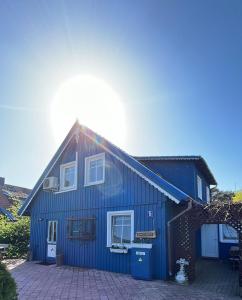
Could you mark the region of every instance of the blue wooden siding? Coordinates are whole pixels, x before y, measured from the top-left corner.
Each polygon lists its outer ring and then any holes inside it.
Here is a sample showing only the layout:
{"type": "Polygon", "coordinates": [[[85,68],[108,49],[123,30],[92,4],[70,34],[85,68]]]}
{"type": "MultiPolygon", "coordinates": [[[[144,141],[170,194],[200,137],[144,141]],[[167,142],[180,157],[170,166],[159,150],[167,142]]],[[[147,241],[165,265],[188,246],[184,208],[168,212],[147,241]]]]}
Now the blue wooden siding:
{"type": "Polygon", "coordinates": [[[160,174],[165,179],[186,193],[190,196],[194,198],[195,194],[194,183],[194,163],[189,161],[144,161],[143,163],[149,168],[155,172],[156,173],[160,174]]]}
{"type": "Polygon", "coordinates": [[[50,175],[59,177],[60,164],[75,160],[76,150],[78,153],[78,190],[60,193],[56,193],[46,192],[41,189],[37,194],[31,204],[31,246],[34,255],[34,259],[41,260],[45,260],[46,254],[47,224],[49,220],[58,220],[57,253],[64,253],[64,264],[101,269],[118,272],[130,273],[130,253],[126,254],[119,254],[111,253],[106,246],[107,242],[107,212],[121,210],[134,210],[134,232],[142,230],[157,230],[158,236],[153,242],[155,257],[155,277],[165,279],[167,274],[166,233],[165,203],[169,200],[152,186],[108,153],[105,153],[106,166],[105,183],[88,187],[84,187],[84,169],[85,157],[103,152],[105,152],[100,146],[92,142],[84,135],[80,134],[79,144],[77,146],[74,139],[65,151],[53,169],[50,175]],[[71,217],[91,217],[96,217],[96,239],[92,241],[71,240],[67,238],[67,219],[71,217]],[[148,216],[148,211],[153,211],[153,218],[148,216]]]}
{"type": "Polygon", "coordinates": [[[206,187],[209,185],[205,177],[198,169],[193,161],[183,161],[181,160],[177,161],[153,160],[155,161],[149,160],[151,161],[142,161],[145,165],[156,173],[160,174],[162,177],[186,193],[194,199],[200,201],[198,197],[197,188],[197,175],[199,175],[202,180],[202,190],[203,196],[202,202],[206,202],[206,187]]]}

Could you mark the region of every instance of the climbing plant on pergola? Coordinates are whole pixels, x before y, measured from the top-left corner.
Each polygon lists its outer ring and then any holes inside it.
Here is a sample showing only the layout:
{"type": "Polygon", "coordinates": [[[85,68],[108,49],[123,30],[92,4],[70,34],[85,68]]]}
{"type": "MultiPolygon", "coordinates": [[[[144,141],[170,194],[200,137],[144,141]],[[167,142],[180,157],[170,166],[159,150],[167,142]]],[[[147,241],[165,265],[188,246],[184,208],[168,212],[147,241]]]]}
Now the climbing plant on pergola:
{"type": "Polygon", "coordinates": [[[172,224],[172,249],[171,254],[172,260],[173,272],[174,274],[177,268],[175,261],[180,258],[185,258],[190,263],[187,267],[187,274],[189,281],[193,281],[195,278],[196,247],[196,231],[204,224],[227,224],[233,227],[238,232],[239,240],[240,259],[239,264],[239,279],[240,291],[242,291],[242,220],[242,203],[222,202],[214,202],[208,205],[202,205],[192,202],[191,208],[187,209],[185,213],[180,215],[172,224]]]}

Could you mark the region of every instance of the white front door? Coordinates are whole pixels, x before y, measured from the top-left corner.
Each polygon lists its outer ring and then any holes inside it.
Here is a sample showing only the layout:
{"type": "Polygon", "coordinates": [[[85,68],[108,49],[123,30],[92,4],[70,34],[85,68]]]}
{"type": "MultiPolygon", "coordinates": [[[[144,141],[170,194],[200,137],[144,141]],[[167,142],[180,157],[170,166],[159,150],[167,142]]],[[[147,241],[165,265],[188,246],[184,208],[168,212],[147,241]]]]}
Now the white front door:
{"type": "Polygon", "coordinates": [[[48,225],[47,240],[47,259],[55,259],[56,257],[56,251],[57,233],[57,221],[53,221],[55,220],[51,221],[48,221],[48,225]]]}
{"type": "Polygon", "coordinates": [[[218,225],[216,224],[203,224],[201,228],[201,253],[202,257],[206,257],[217,258],[219,257],[218,240],[218,225]]]}

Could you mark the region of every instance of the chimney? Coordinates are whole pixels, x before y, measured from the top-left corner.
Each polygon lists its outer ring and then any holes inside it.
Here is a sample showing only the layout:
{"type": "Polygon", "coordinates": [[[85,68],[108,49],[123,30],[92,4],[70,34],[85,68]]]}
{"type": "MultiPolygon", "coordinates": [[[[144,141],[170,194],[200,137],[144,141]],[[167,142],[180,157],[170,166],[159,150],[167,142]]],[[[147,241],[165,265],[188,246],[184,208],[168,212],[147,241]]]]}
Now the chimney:
{"type": "Polygon", "coordinates": [[[0,187],[3,187],[5,183],[5,178],[4,177],[0,177],[0,187]]]}

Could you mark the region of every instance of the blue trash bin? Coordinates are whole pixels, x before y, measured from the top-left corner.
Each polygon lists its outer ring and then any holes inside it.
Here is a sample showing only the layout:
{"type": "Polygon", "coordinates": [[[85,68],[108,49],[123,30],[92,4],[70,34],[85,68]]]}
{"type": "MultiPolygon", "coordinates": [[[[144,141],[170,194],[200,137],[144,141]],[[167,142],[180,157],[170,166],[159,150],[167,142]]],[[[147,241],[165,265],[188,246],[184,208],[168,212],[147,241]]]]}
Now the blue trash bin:
{"type": "Polygon", "coordinates": [[[132,277],[136,279],[147,280],[152,280],[153,276],[153,249],[151,248],[132,248],[131,251],[131,273],[132,277]]]}

